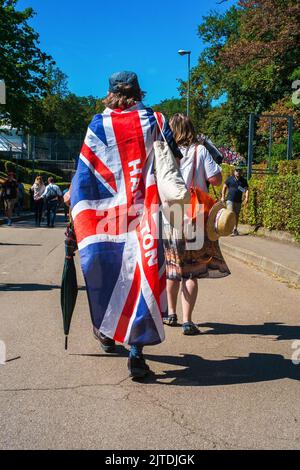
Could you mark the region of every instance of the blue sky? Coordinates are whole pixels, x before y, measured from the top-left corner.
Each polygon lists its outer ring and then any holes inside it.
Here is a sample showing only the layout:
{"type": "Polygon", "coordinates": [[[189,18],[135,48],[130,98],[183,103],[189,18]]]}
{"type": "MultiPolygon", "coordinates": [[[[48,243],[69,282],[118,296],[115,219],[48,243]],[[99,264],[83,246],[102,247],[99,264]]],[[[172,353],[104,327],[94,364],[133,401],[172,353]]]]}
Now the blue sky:
{"type": "Polygon", "coordinates": [[[203,16],[213,9],[222,12],[236,1],[231,0],[220,6],[216,0],[153,0],[148,2],[133,0],[19,0],[18,9],[30,6],[38,13],[30,23],[40,34],[41,47],[55,59],[58,66],[68,75],[70,90],[79,95],[105,96],[107,91],[107,79],[110,74],[119,70],[133,70],[138,73],[141,86],[147,93],[145,101],[149,104],[155,104],[166,98],[178,97],[178,78],[187,78],[187,59],[177,54],[178,49],[192,49],[192,65],[196,64],[203,45],[197,35],[197,28],[203,16]]]}

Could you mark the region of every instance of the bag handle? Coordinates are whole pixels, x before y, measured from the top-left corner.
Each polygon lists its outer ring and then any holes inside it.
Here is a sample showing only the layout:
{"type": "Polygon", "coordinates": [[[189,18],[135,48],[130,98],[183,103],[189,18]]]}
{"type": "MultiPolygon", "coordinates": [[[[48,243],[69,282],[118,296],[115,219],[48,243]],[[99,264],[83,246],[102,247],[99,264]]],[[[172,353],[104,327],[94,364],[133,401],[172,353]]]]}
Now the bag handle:
{"type": "Polygon", "coordinates": [[[196,186],[195,185],[195,178],[196,170],[197,154],[198,146],[199,145],[195,144],[195,149],[193,161],[193,170],[192,183],[192,187],[196,186]]]}

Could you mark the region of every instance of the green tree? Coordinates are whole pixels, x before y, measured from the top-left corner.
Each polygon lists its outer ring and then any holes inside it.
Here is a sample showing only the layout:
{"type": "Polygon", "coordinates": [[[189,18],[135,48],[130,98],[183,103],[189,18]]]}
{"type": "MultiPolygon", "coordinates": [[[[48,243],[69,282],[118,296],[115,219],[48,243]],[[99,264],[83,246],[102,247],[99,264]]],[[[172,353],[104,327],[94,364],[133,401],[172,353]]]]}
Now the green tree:
{"type": "Polygon", "coordinates": [[[65,97],[61,97],[59,94],[49,95],[41,101],[43,118],[43,132],[51,132],[60,134],[62,136],[68,136],[74,134],[84,134],[88,125],[92,118],[99,108],[99,103],[97,99],[91,96],[87,97],[79,97],[72,93],[68,93],[65,97]]]}
{"type": "Polygon", "coordinates": [[[158,104],[151,107],[155,110],[153,111],[158,111],[162,113],[169,119],[175,114],[178,113],[185,113],[186,111],[186,102],[184,99],[176,98],[172,98],[170,99],[166,99],[162,101],[158,104]]]}
{"type": "Polygon", "coordinates": [[[84,97],[80,97],[69,91],[68,84],[68,78],[61,70],[56,67],[50,66],[47,75],[49,91],[46,96],[34,100],[31,107],[29,120],[30,124],[30,129],[33,134],[54,133],[64,137],[76,134],[83,135],[89,122],[95,114],[103,111],[104,105],[101,100],[92,96],[84,97]]]}
{"type": "Polygon", "coordinates": [[[22,11],[17,11],[16,6],[17,0],[0,0],[0,77],[5,80],[7,89],[7,104],[0,107],[0,120],[9,122],[15,127],[19,128],[24,127],[28,127],[28,118],[31,106],[35,101],[45,95],[49,89],[47,75],[49,69],[49,65],[53,63],[52,57],[41,51],[39,44],[39,34],[27,23],[34,15],[32,8],[27,8],[22,11]]]}
{"type": "Polygon", "coordinates": [[[245,154],[247,148],[248,126],[249,113],[254,112],[260,114],[270,109],[274,103],[291,94],[291,87],[298,64],[298,54],[300,43],[300,3],[293,0],[240,0],[237,6],[231,7],[223,15],[213,12],[204,18],[198,30],[199,36],[207,45],[199,57],[199,61],[192,73],[192,93],[195,91],[201,96],[208,101],[221,98],[224,94],[227,102],[217,109],[207,109],[205,123],[202,125],[212,133],[212,137],[218,141],[222,140],[224,144],[234,144],[238,150],[245,154]]]}

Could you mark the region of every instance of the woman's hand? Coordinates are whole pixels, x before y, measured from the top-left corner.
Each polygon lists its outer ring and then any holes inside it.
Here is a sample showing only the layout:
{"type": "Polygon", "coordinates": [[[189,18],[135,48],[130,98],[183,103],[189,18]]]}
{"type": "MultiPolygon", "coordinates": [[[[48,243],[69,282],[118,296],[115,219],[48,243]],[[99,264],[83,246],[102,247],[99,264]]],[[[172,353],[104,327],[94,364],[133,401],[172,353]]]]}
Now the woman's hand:
{"type": "Polygon", "coordinates": [[[209,183],[213,185],[214,186],[220,186],[222,183],[222,173],[220,173],[222,172],[218,173],[210,178],[208,178],[209,183]]]}

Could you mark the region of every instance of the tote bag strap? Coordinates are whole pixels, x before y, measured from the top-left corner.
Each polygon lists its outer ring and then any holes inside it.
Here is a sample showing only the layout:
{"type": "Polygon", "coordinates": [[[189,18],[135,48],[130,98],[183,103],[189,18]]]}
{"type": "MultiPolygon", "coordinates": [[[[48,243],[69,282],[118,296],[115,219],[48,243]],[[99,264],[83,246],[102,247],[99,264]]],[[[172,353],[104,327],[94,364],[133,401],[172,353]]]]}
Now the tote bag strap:
{"type": "Polygon", "coordinates": [[[191,183],[193,188],[195,185],[195,180],[196,170],[197,158],[197,154],[198,146],[199,145],[195,144],[195,148],[193,160],[193,169],[192,178],[192,182],[191,183]]]}

